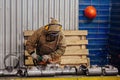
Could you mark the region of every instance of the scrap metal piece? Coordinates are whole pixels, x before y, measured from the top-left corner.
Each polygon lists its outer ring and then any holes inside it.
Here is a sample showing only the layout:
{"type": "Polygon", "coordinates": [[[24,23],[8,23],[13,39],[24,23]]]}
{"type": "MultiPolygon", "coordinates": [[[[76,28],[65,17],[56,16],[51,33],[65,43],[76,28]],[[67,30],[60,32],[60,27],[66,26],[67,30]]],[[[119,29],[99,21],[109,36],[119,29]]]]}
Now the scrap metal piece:
{"type": "Polygon", "coordinates": [[[3,70],[1,68],[0,72],[0,76],[3,76],[3,70]]]}
{"type": "Polygon", "coordinates": [[[75,75],[76,73],[76,69],[77,68],[73,67],[66,65],[63,70],[62,74],[65,75],[75,75]]]}
{"type": "Polygon", "coordinates": [[[118,69],[115,67],[111,65],[106,65],[102,68],[103,70],[103,75],[106,75],[108,76],[111,75],[109,76],[116,75],[118,74],[118,69]]]}
{"type": "Polygon", "coordinates": [[[102,68],[96,65],[92,65],[91,67],[86,70],[86,75],[91,76],[95,76],[102,75],[102,68]]]}
{"type": "Polygon", "coordinates": [[[44,76],[55,76],[55,74],[54,65],[50,64],[49,64],[45,67],[46,68],[41,70],[41,75],[44,76]]]}
{"type": "Polygon", "coordinates": [[[41,76],[41,70],[36,67],[32,67],[31,69],[27,69],[27,71],[25,73],[26,76],[41,76]]]}
{"type": "Polygon", "coordinates": [[[77,75],[85,75],[86,73],[87,67],[83,65],[80,65],[78,69],[77,70],[77,75]]]}
{"type": "Polygon", "coordinates": [[[16,69],[14,69],[10,72],[6,70],[3,70],[3,76],[17,76],[18,74],[18,70],[16,69]]]}

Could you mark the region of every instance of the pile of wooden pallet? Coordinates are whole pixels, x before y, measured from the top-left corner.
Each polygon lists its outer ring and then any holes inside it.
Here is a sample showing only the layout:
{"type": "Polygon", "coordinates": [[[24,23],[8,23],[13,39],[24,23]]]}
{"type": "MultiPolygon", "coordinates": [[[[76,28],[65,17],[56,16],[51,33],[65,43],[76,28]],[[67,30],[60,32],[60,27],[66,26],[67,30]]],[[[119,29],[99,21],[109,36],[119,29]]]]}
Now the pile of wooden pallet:
{"type": "MultiPolygon", "coordinates": [[[[89,52],[87,48],[86,50],[86,45],[88,44],[88,40],[86,38],[87,34],[88,34],[86,30],[78,30],[74,31],[64,31],[64,34],[66,38],[67,47],[65,52],[63,56],[61,58],[61,63],[60,63],[62,66],[67,65],[72,65],[77,66],[82,64],[86,66],[89,66],[90,65],[89,62],[90,61],[88,57],[87,56],[89,52]]],[[[33,63],[32,59],[29,54],[28,54],[26,50],[25,51],[25,65],[33,65],[33,63]]],[[[30,37],[33,33],[35,31],[25,31],[24,34],[25,44],[26,42],[29,36],[30,37]]]]}

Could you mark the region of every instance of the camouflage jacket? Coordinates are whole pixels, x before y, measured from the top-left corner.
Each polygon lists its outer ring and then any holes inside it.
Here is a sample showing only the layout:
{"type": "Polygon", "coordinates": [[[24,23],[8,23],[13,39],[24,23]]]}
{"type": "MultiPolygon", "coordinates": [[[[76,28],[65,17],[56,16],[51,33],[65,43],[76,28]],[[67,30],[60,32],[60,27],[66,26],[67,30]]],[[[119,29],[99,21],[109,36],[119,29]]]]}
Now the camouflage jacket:
{"type": "Polygon", "coordinates": [[[53,58],[55,58],[59,57],[65,53],[66,46],[65,37],[62,31],[60,31],[58,37],[54,40],[56,41],[48,42],[47,43],[46,39],[44,27],[41,27],[41,28],[37,30],[33,33],[31,37],[29,37],[27,43],[26,44],[26,48],[28,52],[29,53],[30,53],[34,51],[35,51],[36,48],[36,54],[41,55],[49,55],[53,58]]]}

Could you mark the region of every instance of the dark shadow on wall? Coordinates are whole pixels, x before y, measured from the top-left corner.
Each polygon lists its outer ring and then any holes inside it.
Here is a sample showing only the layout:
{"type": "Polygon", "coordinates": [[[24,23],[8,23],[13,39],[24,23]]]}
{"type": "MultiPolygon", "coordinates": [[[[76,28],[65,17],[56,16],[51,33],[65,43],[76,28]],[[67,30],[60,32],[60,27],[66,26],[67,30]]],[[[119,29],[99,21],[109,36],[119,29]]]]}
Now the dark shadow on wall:
{"type": "Polygon", "coordinates": [[[110,27],[109,42],[109,50],[111,57],[111,64],[119,68],[119,73],[120,71],[120,0],[111,0],[111,17],[110,22],[111,20],[110,25],[112,27],[110,27]]]}

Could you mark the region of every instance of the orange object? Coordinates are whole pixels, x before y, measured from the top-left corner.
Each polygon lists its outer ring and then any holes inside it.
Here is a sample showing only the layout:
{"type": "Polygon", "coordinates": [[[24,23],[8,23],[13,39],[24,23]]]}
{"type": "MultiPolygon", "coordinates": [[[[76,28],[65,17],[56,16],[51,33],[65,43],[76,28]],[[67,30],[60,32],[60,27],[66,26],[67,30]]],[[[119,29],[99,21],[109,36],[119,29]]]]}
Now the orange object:
{"type": "Polygon", "coordinates": [[[97,13],[96,8],[92,6],[89,6],[85,8],[84,13],[87,18],[92,19],[96,17],[97,13]]]}
{"type": "Polygon", "coordinates": [[[38,62],[38,65],[47,65],[49,63],[56,64],[54,63],[59,63],[61,61],[57,60],[53,60],[49,59],[48,61],[42,61],[38,62]]]}

